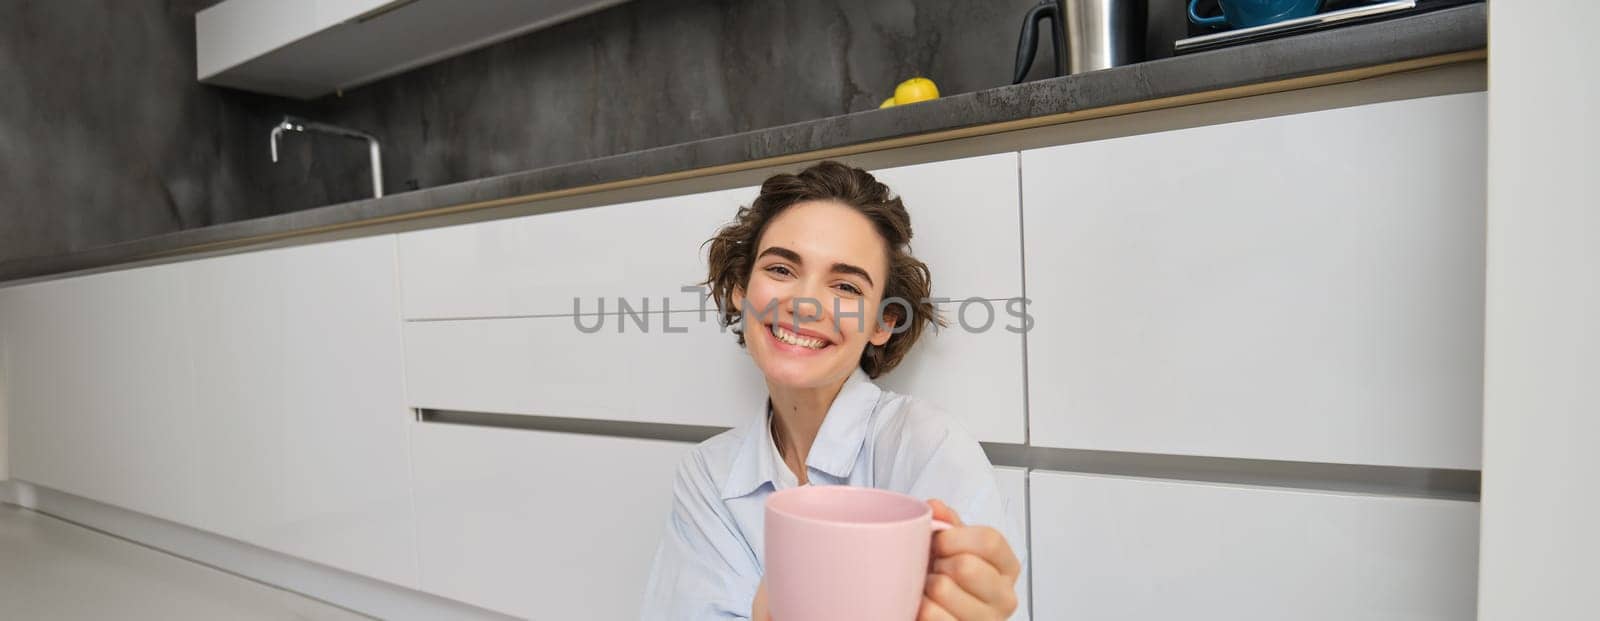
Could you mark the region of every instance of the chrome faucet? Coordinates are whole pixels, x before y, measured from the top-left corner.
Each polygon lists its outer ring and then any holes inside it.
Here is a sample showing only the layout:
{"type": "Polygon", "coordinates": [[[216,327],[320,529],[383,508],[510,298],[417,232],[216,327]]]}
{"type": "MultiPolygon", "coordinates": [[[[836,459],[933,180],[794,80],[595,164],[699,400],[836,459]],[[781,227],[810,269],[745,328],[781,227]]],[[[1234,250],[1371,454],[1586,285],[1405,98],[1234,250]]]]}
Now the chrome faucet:
{"type": "Polygon", "coordinates": [[[286,115],[281,122],[272,128],[270,139],[272,162],[279,162],[278,145],[280,138],[285,131],[295,131],[304,132],[311,131],[349,138],[364,140],[368,143],[371,166],[374,197],[383,197],[382,167],[379,141],[373,136],[363,132],[286,115]]]}

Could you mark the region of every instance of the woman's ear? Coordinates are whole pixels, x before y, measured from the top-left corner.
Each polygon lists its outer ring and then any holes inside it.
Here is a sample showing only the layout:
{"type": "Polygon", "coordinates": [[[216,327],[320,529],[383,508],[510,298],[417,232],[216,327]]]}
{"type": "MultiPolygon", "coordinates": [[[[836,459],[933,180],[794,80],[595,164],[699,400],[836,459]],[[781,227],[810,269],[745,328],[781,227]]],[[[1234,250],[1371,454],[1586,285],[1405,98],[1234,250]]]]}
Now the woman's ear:
{"type": "Polygon", "coordinates": [[[746,291],[744,285],[734,285],[730,290],[728,294],[730,305],[728,308],[732,310],[732,318],[729,325],[737,324],[743,326],[747,320],[744,311],[744,305],[746,298],[746,291]]]}
{"type": "Polygon", "coordinates": [[[882,316],[880,321],[876,327],[875,331],[869,339],[870,344],[876,346],[883,346],[893,335],[893,330],[898,323],[898,317],[887,313],[882,316]]]}

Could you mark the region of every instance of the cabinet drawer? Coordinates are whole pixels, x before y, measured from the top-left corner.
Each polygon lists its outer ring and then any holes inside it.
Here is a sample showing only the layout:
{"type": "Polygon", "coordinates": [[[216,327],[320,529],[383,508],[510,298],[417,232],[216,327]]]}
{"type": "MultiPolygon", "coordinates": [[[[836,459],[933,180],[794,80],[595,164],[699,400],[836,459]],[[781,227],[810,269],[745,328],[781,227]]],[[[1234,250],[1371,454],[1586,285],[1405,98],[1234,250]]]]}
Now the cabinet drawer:
{"type": "Polygon", "coordinates": [[[1484,94],[1474,93],[1368,105],[1041,149],[1023,153],[1028,288],[1036,328],[1027,337],[1032,442],[1057,447],[1328,462],[1475,469],[1479,461],[1484,277],[1484,94]]]}
{"type": "MultiPolygon", "coordinates": [[[[581,331],[571,317],[547,317],[406,322],[405,327],[407,382],[411,406],[425,408],[608,420],[733,427],[762,412],[767,394],[763,377],[731,333],[723,333],[710,315],[702,323],[695,312],[671,314],[672,327],[687,329],[687,333],[664,333],[662,313],[649,314],[647,334],[630,318],[619,334],[616,314],[609,315],[594,334],[581,331]]],[[[1024,421],[1020,336],[1002,329],[1002,318],[990,332],[969,333],[957,326],[924,336],[901,367],[878,379],[883,387],[930,401],[951,414],[981,441],[1022,442],[1024,421]]],[[[596,326],[596,318],[584,317],[584,327],[596,326]]]]}
{"type": "Polygon", "coordinates": [[[702,244],[758,194],[753,187],[551,213],[410,232],[398,235],[404,316],[409,319],[492,317],[573,314],[575,298],[582,301],[584,312],[593,312],[598,297],[613,307],[620,296],[636,307],[647,297],[655,310],[661,310],[662,297],[671,298],[674,309],[698,309],[699,295],[679,291],[707,277],[702,244]]]}
{"type": "Polygon", "coordinates": [[[408,395],[414,407],[498,413],[625,421],[732,427],[762,412],[767,394],[763,378],[730,333],[723,333],[711,317],[700,323],[696,313],[672,313],[672,328],[688,328],[688,333],[663,333],[663,314],[649,315],[650,332],[642,334],[631,320],[620,334],[616,315],[607,316],[602,329],[593,333],[580,332],[572,317],[407,322],[405,328],[408,395]]]}
{"type": "Polygon", "coordinates": [[[1193,619],[1199,621],[1401,619],[1471,620],[1475,615],[1478,505],[1472,502],[1359,495],[1034,471],[1030,474],[1035,614],[1038,619],[1193,619]]]}
{"type": "MultiPolygon", "coordinates": [[[[409,232],[399,236],[405,315],[406,319],[496,317],[574,313],[574,297],[582,300],[587,313],[599,298],[625,297],[636,306],[647,297],[658,311],[665,296],[676,310],[698,308],[699,297],[679,290],[706,277],[703,243],[758,195],[758,188],[743,188],[409,232]]],[[[906,203],[914,225],[913,251],[931,267],[936,296],[1001,298],[1021,295],[1021,260],[1016,153],[1009,153],[875,171],[906,203]]]]}

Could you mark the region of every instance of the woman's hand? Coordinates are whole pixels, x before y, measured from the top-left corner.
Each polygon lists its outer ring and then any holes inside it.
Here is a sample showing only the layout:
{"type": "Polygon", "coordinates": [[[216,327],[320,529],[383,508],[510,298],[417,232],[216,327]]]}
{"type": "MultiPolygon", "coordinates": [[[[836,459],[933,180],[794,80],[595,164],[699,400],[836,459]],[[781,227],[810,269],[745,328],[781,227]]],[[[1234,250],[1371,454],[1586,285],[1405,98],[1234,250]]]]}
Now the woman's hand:
{"type": "Polygon", "coordinates": [[[760,582],[752,603],[752,621],[772,621],[768,609],[764,577],[760,582]]]}
{"type": "Polygon", "coordinates": [[[964,526],[956,512],[939,500],[929,500],[934,519],[950,523],[953,527],[933,536],[932,559],[918,621],[983,621],[1008,619],[1018,606],[1014,587],[1020,573],[1020,564],[1010,545],[997,530],[983,526],[964,526]]]}

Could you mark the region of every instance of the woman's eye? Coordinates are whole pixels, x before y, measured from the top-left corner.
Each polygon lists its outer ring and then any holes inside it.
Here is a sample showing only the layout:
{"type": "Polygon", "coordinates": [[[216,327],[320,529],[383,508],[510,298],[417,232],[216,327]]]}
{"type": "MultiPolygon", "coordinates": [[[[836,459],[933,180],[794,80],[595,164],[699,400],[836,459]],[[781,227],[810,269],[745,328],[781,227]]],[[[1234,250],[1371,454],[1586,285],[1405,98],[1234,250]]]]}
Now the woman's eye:
{"type": "Polygon", "coordinates": [[[766,270],[770,273],[787,276],[793,274],[786,266],[780,265],[773,265],[766,268],[766,270]]]}
{"type": "Polygon", "coordinates": [[[841,283],[837,286],[842,290],[853,295],[861,295],[861,290],[854,285],[849,283],[841,283]]]}

